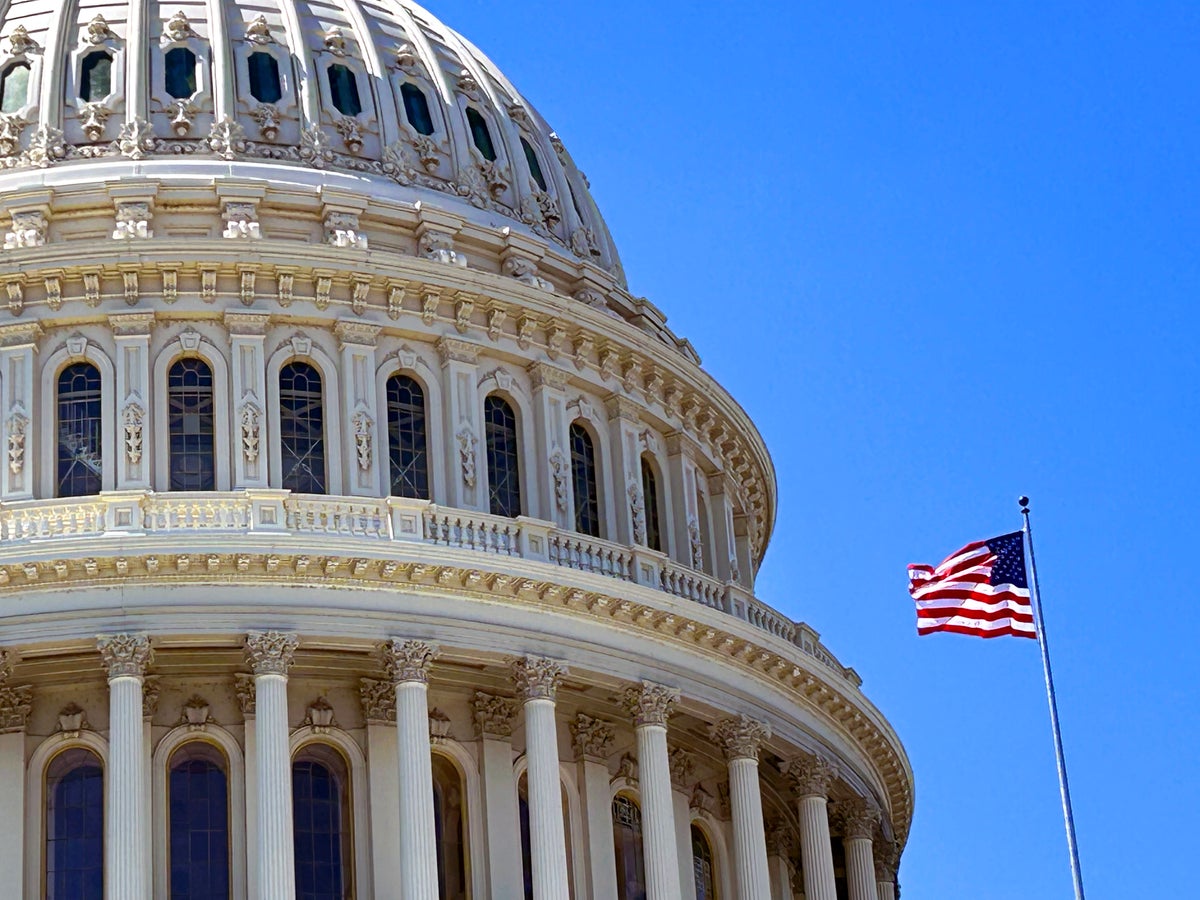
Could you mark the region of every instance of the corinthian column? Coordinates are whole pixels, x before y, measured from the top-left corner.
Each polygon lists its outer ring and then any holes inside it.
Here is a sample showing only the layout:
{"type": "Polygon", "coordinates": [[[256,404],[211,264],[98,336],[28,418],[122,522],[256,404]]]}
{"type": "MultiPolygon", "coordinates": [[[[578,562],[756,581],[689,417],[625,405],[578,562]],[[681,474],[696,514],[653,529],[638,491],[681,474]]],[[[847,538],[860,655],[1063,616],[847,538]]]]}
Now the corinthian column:
{"type": "Polygon", "coordinates": [[[733,825],[736,895],[742,900],[771,900],[766,843],[758,770],[758,754],[762,742],[770,737],[770,726],[743,716],[723,720],[710,728],[710,735],[728,759],[731,809],[733,825]]]}
{"type": "Polygon", "coordinates": [[[287,698],[287,677],[299,640],[295,634],[274,632],[250,632],[245,641],[246,659],[254,674],[255,692],[255,735],[257,814],[257,833],[251,836],[251,842],[257,840],[257,871],[254,875],[259,900],[293,900],[295,893],[292,793],[287,698]]]}
{"type": "Polygon", "coordinates": [[[560,680],[567,670],[562,664],[550,659],[529,656],[512,662],[512,674],[524,709],[533,886],[534,900],[561,900],[570,896],[566,855],[555,709],[555,696],[560,680]]]}
{"type": "Polygon", "coordinates": [[[623,698],[625,706],[633,718],[637,742],[643,828],[643,845],[647,893],[647,900],[674,900],[680,896],[680,875],[677,857],[678,849],[674,820],[667,735],[667,721],[680,695],[678,690],[645,681],[641,687],[628,689],[623,698]]]}
{"type": "Polygon", "coordinates": [[[143,723],[143,677],[154,656],[148,637],[144,635],[122,634],[98,637],[98,647],[108,674],[110,698],[109,771],[105,806],[106,896],[112,900],[150,900],[150,867],[147,852],[148,827],[144,800],[145,778],[148,767],[144,756],[143,723]]]}
{"type": "Polygon", "coordinates": [[[838,804],[837,813],[841,823],[845,850],[849,900],[877,900],[878,891],[876,886],[872,843],[872,836],[880,817],[879,811],[863,798],[856,799],[838,804]]]}
{"type": "Polygon", "coordinates": [[[393,639],[382,646],[381,653],[384,664],[395,686],[398,747],[400,812],[399,839],[401,878],[399,900],[438,900],[439,893],[428,702],[428,672],[439,651],[435,645],[415,640],[393,639]]]}
{"type": "Polygon", "coordinates": [[[896,900],[896,872],[898,864],[899,846],[896,842],[881,841],[874,842],[873,847],[875,858],[875,872],[877,891],[879,900],[896,900]]]}
{"type": "Polygon", "coordinates": [[[828,819],[827,798],[835,773],[830,764],[818,757],[804,756],[790,762],[787,773],[798,796],[801,849],[806,900],[837,900],[828,819]]]}

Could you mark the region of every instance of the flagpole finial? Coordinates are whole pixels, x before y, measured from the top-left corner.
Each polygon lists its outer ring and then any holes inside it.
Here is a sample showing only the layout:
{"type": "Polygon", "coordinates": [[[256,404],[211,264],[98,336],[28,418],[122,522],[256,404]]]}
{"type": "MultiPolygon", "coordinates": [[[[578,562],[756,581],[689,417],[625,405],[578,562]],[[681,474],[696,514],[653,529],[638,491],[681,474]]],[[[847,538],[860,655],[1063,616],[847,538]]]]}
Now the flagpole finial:
{"type": "Polygon", "coordinates": [[[1029,511],[1030,499],[1026,496],[1020,496],[1018,499],[1018,503],[1020,504],[1022,513],[1027,514],[1029,511]]]}

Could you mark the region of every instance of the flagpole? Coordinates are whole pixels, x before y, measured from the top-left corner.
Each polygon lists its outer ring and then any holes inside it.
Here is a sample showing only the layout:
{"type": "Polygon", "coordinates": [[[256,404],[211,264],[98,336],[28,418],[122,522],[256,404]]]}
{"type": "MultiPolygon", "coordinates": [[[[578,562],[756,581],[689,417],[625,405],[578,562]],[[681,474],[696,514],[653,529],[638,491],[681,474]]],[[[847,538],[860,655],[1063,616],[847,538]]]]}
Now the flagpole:
{"type": "Polygon", "coordinates": [[[1070,858],[1075,900],[1084,900],[1084,894],[1067,773],[1060,729],[1047,637],[1042,612],[1030,521],[1029,498],[1022,495],[1019,500],[1024,521],[1023,529],[1028,547],[1031,577],[1031,595],[1044,671],[1056,757],[1058,776],[1070,858]]]}

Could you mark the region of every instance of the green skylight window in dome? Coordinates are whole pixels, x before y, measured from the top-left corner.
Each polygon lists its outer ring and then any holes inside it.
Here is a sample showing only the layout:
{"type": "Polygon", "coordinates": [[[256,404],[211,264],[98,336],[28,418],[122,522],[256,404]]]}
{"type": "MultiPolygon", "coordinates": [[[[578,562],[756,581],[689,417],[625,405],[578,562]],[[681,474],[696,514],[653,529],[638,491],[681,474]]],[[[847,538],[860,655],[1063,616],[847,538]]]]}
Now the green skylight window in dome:
{"type": "Polygon", "coordinates": [[[86,102],[96,102],[102,100],[112,92],[112,56],[104,51],[95,51],[86,55],[82,60],[79,98],[86,102]]]}
{"type": "Polygon", "coordinates": [[[282,88],[278,64],[274,56],[266,52],[261,51],[250,54],[247,60],[250,94],[261,103],[277,103],[282,97],[282,88]]]}
{"type": "Polygon", "coordinates": [[[27,104],[30,67],[28,63],[22,62],[14,62],[5,69],[0,79],[0,113],[15,113],[27,104]]]}
{"type": "Polygon", "coordinates": [[[401,93],[406,116],[409,123],[417,132],[423,135],[432,135],[435,131],[428,102],[423,91],[415,85],[405,82],[401,87],[401,93]]]}
{"type": "Polygon", "coordinates": [[[363,111],[355,74],[346,66],[339,64],[329,66],[327,75],[332,103],[339,112],[347,116],[356,116],[363,111]]]}
{"type": "Polygon", "coordinates": [[[490,161],[495,161],[497,156],[486,121],[480,113],[469,106],[466,111],[466,116],[474,144],[484,158],[490,161]]]}
{"type": "Polygon", "coordinates": [[[189,98],[194,95],[197,89],[197,57],[189,48],[177,47],[166,52],[164,59],[165,65],[165,86],[168,94],[177,99],[189,98]]]}

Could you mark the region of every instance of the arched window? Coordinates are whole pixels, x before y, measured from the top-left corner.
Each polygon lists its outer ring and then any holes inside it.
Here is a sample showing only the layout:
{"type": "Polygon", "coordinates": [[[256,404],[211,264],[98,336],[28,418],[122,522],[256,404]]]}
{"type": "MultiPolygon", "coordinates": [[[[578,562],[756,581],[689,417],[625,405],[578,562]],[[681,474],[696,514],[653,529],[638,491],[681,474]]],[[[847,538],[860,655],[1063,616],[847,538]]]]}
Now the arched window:
{"type": "Polygon", "coordinates": [[[167,51],[164,56],[165,72],[165,86],[168,94],[177,99],[190,98],[197,90],[197,59],[193,51],[185,47],[176,47],[167,51]]]}
{"type": "Polygon", "coordinates": [[[698,826],[691,824],[691,831],[693,866],[696,891],[696,900],[717,900],[715,869],[712,850],[708,838],[698,826]]]}
{"type": "Polygon", "coordinates": [[[491,514],[515,518],[521,514],[521,493],[519,471],[519,448],[515,414],[509,403],[494,394],[485,398],[484,412],[489,489],[489,504],[491,514]]]}
{"type": "Polygon", "coordinates": [[[641,812],[636,802],[624,795],[619,795],[613,800],[612,813],[616,859],[618,900],[646,900],[646,889],[642,834],[641,812]]]}
{"type": "Polygon", "coordinates": [[[547,189],[547,184],[536,153],[531,145],[526,138],[522,137],[521,142],[530,172],[534,180],[544,193],[547,189]]]}
{"type": "Polygon", "coordinates": [[[101,377],[97,368],[89,363],[75,363],[66,367],[59,375],[57,385],[57,497],[85,496],[99,493],[102,488],[102,450],[101,377]]]}
{"type": "MultiPolygon", "coordinates": [[[[528,795],[528,773],[523,771],[518,782],[519,820],[522,854],[524,896],[525,900],[533,900],[532,850],[530,817],[528,795]]],[[[564,784],[561,791],[563,816],[563,825],[567,858],[568,887],[570,898],[575,896],[573,852],[573,844],[571,836],[569,798],[564,784]]]]}
{"type": "Polygon", "coordinates": [[[569,433],[571,453],[571,464],[575,509],[575,527],[577,532],[599,538],[600,533],[599,503],[594,444],[590,434],[582,424],[575,422],[570,426],[569,433]]]}
{"type": "Polygon", "coordinates": [[[644,511],[646,523],[646,545],[649,549],[662,552],[661,525],[659,515],[659,500],[657,478],[653,466],[644,455],[641,460],[641,467],[644,507],[644,511]]]}
{"type": "Polygon", "coordinates": [[[81,66],[81,78],[79,90],[80,99],[86,102],[101,101],[112,92],[112,57],[107,51],[93,51],[83,58],[81,66]]]}
{"type": "Polygon", "coordinates": [[[467,107],[466,116],[474,144],[484,158],[490,161],[495,161],[497,156],[486,121],[478,111],[471,107],[467,107]]]}
{"type": "Polygon", "coordinates": [[[432,759],[434,791],[435,825],[439,886],[439,900],[467,900],[467,849],[465,840],[466,808],[462,776],[456,766],[445,757],[435,754],[432,759]]]}
{"type": "Polygon", "coordinates": [[[422,90],[414,84],[406,82],[401,85],[401,93],[406,117],[410,125],[419,133],[423,135],[432,135],[435,129],[426,96],[422,90]]]}
{"type": "Polygon", "coordinates": [[[46,772],[45,859],[45,900],[103,900],[104,825],[103,770],[101,761],[95,753],[85,748],[72,748],[57,754],[48,765],[46,772]]]}
{"type": "Polygon", "coordinates": [[[326,494],[326,469],[321,376],[315,367],[305,362],[294,361],[281,368],[279,379],[280,431],[282,473],[282,487],[299,493],[326,494]]]}
{"type": "Polygon", "coordinates": [[[170,900],[229,900],[231,884],[229,842],[228,764],[222,752],[214,745],[201,741],[191,741],[175,750],[169,761],[168,794],[169,839],[168,843],[170,900]]]}
{"type": "Polygon", "coordinates": [[[387,380],[386,391],[390,469],[390,495],[418,499],[429,499],[428,476],[428,447],[425,397],[421,385],[411,377],[395,373],[387,380]]]}
{"type": "Polygon", "coordinates": [[[171,491],[209,491],[215,489],[214,386],[212,370],[203,360],[196,358],[183,358],[173,364],[168,374],[169,487],[171,491]]]}
{"type": "Polygon", "coordinates": [[[0,113],[16,113],[27,104],[30,69],[30,64],[23,62],[14,62],[4,69],[3,73],[0,77],[0,113]]]}
{"type": "Polygon", "coordinates": [[[362,112],[362,107],[358,89],[356,75],[350,68],[340,64],[334,64],[327,69],[327,76],[332,103],[338,111],[347,116],[356,116],[362,112]]]}
{"type": "Polygon", "coordinates": [[[292,766],[294,851],[297,900],[341,900],[352,895],[352,862],[349,767],[341,753],[327,744],[313,743],[301,747],[294,756],[292,766]]]}
{"type": "Polygon", "coordinates": [[[257,51],[248,56],[247,63],[250,93],[258,102],[271,104],[276,103],[282,98],[282,88],[278,63],[273,54],[263,51],[257,51]]]}

